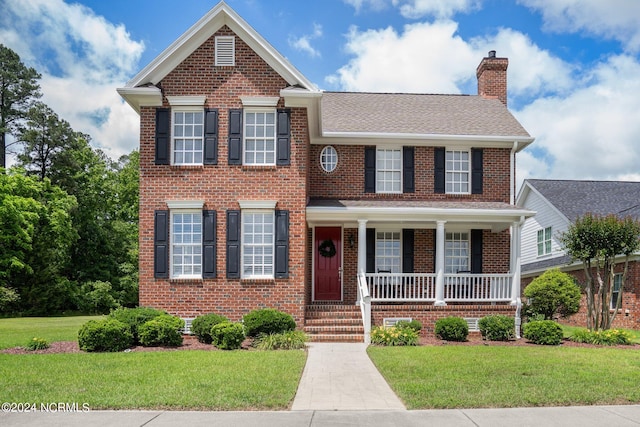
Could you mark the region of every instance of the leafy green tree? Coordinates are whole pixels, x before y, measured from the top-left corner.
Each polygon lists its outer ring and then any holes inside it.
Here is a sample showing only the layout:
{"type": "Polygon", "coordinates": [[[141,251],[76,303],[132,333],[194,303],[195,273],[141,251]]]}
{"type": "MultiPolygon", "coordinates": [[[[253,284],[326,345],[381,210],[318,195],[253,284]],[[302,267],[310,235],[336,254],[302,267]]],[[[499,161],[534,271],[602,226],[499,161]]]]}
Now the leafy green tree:
{"type": "Polygon", "coordinates": [[[587,327],[591,330],[609,330],[621,304],[624,286],[627,280],[629,257],[640,248],[640,222],[630,217],[621,219],[614,215],[602,216],[588,214],[577,219],[561,237],[561,241],[568,254],[575,260],[581,261],[586,279],[585,289],[587,304],[587,327]],[[611,311],[610,307],[614,286],[615,267],[621,261],[624,265],[621,287],[615,304],[616,310],[611,311]]]}
{"type": "Polygon", "coordinates": [[[15,134],[18,122],[24,117],[32,102],[40,96],[38,80],[41,76],[35,69],[25,66],[15,52],[0,43],[0,168],[6,168],[7,134],[15,134]]]}
{"type": "Polygon", "coordinates": [[[581,295],[580,288],[575,283],[571,275],[561,272],[558,268],[548,270],[540,276],[536,278],[525,288],[524,293],[528,300],[527,309],[530,316],[541,315],[547,320],[554,320],[555,316],[565,317],[578,312],[580,303],[581,295]]]}

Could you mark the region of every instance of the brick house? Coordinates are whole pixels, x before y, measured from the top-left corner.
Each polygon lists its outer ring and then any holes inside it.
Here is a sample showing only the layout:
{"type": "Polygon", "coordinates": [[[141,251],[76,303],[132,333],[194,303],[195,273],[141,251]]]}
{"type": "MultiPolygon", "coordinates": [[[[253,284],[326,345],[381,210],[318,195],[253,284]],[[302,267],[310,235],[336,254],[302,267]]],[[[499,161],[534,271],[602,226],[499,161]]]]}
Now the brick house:
{"type": "MultiPolygon", "coordinates": [[[[550,268],[558,268],[574,277],[578,283],[585,283],[585,277],[582,262],[573,262],[561,246],[560,237],[576,219],[588,213],[604,216],[612,214],[624,217],[629,215],[637,219],[640,218],[640,182],[569,180],[528,179],[524,181],[517,198],[517,204],[523,208],[536,211],[536,215],[526,220],[522,229],[521,270],[523,287],[550,268]]],[[[614,319],[614,327],[639,329],[640,323],[640,254],[634,254],[630,261],[627,279],[623,292],[621,308],[614,319]]],[[[586,307],[583,295],[583,301],[579,312],[569,318],[568,323],[580,326],[586,326],[586,307]]],[[[616,275],[614,279],[614,299],[621,284],[623,264],[616,266],[616,275]]],[[[611,310],[616,306],[614,301],[611,310]]]]}
{"type": "Polygon", "coordinates": [[[319,340],[368,340],[369,326],[404,318],[420,319],[429,332],[437,318],[453,315],[467,317],[472,327],[481,316],[493,313],[516,315],[520,296],[519,253],[520,223],[534,213],[515,206],[515,155],[534,140],[506,109],[507,61],[491,52],[477,67],[478,95],[441,95],[321,92],[226,4],[222,1],[117,92],[140,114],[140,305],[158,307],[187,319],[213,311],[236,321],[253,308],[272,307],[292,314],[298,324],[319,340]]]}

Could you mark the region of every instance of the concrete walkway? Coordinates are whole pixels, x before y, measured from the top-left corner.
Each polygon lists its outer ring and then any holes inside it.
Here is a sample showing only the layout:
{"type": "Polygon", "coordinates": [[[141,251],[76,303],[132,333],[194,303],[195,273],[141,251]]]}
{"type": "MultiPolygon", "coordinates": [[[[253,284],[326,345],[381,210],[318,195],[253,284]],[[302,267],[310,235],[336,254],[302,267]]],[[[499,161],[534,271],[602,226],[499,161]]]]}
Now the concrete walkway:
{"type": "Polygon", "coordinates": [[[394,393],[369,358],[366,352],[367,345],[358,343],[309,343],[308,348],[308,357],[303,373],[292,407],[292,411],[307,410],[402,410],[406,408],[394,393]]]}

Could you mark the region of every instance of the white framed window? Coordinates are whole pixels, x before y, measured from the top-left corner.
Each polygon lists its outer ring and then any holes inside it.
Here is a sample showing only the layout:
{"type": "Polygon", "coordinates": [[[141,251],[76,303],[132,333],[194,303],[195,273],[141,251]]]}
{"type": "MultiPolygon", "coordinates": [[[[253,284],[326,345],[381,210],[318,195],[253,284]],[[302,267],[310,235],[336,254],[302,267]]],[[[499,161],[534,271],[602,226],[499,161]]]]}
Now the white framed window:
{"type": "Polygon", "coordinates": [[[188,210],[171,211],[171,225],[170,229],[171,243],[171,278],[198,278],[202,277],[202,211],[188,210]]]}
{"type": "Polygon", "coordinates": [[[335,148],[331,146],[327,146],[322,149],[320,156],[320,162],[322,169],[326,172],[331,173],[336,169],[338,161],[338,157],[337,152],[335,148]]]}
{"type": "Polygon", "coordinates": [[[203,164],[203,159],[204,111],[202,108],[190,109],[174,108],[172,111],[173,115],[172,128],[172,144],[173,148],[172,155],[172,164],[177,165],[186,165],[203,164]]]}
{"type": "Polygon", "coordinates": [[[445,274],[455,274],[462,271],[469,271],[470,259],[470,247],[469,232],[447,232],[445,235],[445,274]]]}
{"type": "Polygon", "coordinates": [[[274,220],[275,216],[273,210],[251,211],[246,211],[242,210],[242,278],[274,278],[274,234],[275,225],[274,220]]]}
{"type": "Polygon", "coordinates": [[[215,36],[215,66],[235,66],[235,36],[215,36]]]}
{"type": "Polygon", "coordinates": [[[376,153],[376,193],[402,193],[402,149],[397,149],[377,148],[376,153]]]}
{"type": "Polygon", "coordinates": [[[470,152],[465,150],[446,150],[445,173],[445,189],[447,194],[470,194],[470,181],[471,171],[470,152]]]}
{"type": "Polygon", "coordinates": [[[375,258],[376,272],[397,273],[401,273],[401,233],[398,231],[377,231],[376,234],[375,258]]]}
{"type": "Polygon", "coordinates": [[[244,164],[249,165],[275,165],[276,149],[276,113],[275,109],[244,109],[244,164]]]}
{"type": "Polygon", "coordinates": [[[611,299],[610,304],[610,309],[614,310],[616,309],[617,301],[618,296],[622,287],[622,281],[623,275],[620,273],[616,273],[614,276],[613,290],[611,299]]]}
{"type": "Polygon", "coordinates": [[[537,231],[537,252],[538,256],[546,255],[551,253],[552,245],[552,227],[547,227],[537,231]]]}

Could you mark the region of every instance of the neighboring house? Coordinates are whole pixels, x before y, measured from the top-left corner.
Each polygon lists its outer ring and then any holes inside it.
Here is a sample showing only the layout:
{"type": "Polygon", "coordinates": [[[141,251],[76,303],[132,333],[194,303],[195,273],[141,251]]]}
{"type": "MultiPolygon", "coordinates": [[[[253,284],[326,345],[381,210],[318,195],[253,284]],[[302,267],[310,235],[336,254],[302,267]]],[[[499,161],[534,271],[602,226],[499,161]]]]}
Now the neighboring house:
{"type": "Polygon", "coordinates": [[[362,340],[370,325],[401,318],[419,319],[430,332],[437,318],[453,315],[467,317],[472,327],[480,317],[494,313],[516,315],[520,292],[518,255],[521,222],[535,213],[515,206],[515,154],[534,141],[506,108],[507,60],[490,53],[477,68],[479,96],[321,92],[225,3],[221,2],[117,92],[140,114],[140,304],[160,308],[187,319],[213,311],[236,321],[255,307],[272,307],[290,313],[317,340],[362,340]]]}
{"type": "MultiPolygon", "coordinates": [[[[517,205],[536,212],[535,216],[526,220],[522,229],[521,264],[523,287],[548,269],[556,267],[573,275],[578,283],[585,283],[582,262],[573,262],[563,249],[559,240],[561,236],[575,220],[589,213],[604,216],[612,214],[622,217],[630,216],[640,219],[640,182],[527,179],[524,182],[517,199],[517,205]]],[[[637,297],[640,293],[640,253],[632,257],[626,286],[623,290],[623,297],[621,309],[614,321],[614,326],[636,328],[640,328],[640,301],[637,297]]],[[[570,322],[586,326],[585,307],[583,302],[580,312],[570,318],[570,322]]],[[[614,298],[617,298],[617,291],[620,287],[623,266],[619,264],[614,281],[614,298]]]]}

